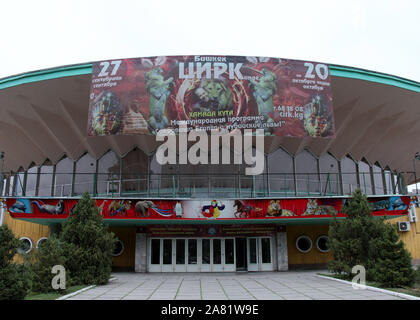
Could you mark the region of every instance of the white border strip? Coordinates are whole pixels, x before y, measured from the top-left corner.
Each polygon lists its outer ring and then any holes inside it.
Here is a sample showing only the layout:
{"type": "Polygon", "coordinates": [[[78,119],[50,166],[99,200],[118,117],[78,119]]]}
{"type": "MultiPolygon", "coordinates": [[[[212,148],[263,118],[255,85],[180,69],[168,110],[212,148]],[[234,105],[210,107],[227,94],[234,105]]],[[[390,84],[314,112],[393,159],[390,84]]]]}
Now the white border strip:
{"type": "Polygon", "coordinates": [[[86,287],[74,292],[58,298],[55,300],[65,300],[71,297],[88,290],[96,286],[97,285],[93,285],[86,287]]]}
{"type": "MultiPolygon", "coordinates": [[[[64,296],[62,296],[54,300],[65,300],[71,297],[81,293],[90,289],[94,287],[96,287],[96,285],[91,285],[87,287],[86,287],[74,292],[64,296]]],[[[109,282],[113,281],[117,279],[116,277],[111,277],[109,280],[109,282]]]]}
{"type": "Polygon", "coordinates": [[[383,289],[366,285],[361,285],[357,283],[353,283],[349,281],[344,280],[326,276],[318,275],[315,276],[322,278],[336,281],[356,286],[362,288],[364,287],[368,290],[375,291],[395,296],[410,300],[420,300],[420,297],[418,297],[406,294],[388,290],[383,289]]]}

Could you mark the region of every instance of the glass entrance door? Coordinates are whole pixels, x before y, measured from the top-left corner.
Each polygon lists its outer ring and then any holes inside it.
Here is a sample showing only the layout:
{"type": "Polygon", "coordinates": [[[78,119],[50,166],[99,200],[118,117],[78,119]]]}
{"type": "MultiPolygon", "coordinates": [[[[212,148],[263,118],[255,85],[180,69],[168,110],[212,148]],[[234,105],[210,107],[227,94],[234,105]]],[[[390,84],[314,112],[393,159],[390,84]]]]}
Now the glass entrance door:
{"type": "Polygon", "coordinates": [[[271,237],[253,237],[247,239],[248,271],[273,271],[273,255],[272,250],[271,237]]]}
{"type": "Polygon", "coordinates": [[[149,272],[232,272],[236,270],[236,261],[235,238],[184,238],[170,239],[166,238],[162,239],[152,237],[149,241],[150,254],[149,259],[149,272]]]}

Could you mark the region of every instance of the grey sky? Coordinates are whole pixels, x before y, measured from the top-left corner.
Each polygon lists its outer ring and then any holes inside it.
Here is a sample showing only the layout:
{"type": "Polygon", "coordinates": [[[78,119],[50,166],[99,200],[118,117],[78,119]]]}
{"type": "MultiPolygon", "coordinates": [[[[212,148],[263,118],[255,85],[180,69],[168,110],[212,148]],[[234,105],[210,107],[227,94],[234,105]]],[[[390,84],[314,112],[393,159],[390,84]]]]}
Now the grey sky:
{"type": "Polygon", "coordinates": [[[109,59],[164,55],[212,54],[269,56],[284,58],[315,61],[352,66],[392,74],[420,82],[420,0],[379,1],[283,1],[249,0],[235,1],[223,0],[189,1],[185,0],[167,1],[154,0],[144,1],[95,1],[91,0],[75,1],[21,1],[3,1],[0,12],[1,40],[0,60],[1,58],[0,78],[19,73],[70,64],[109,59]]]}

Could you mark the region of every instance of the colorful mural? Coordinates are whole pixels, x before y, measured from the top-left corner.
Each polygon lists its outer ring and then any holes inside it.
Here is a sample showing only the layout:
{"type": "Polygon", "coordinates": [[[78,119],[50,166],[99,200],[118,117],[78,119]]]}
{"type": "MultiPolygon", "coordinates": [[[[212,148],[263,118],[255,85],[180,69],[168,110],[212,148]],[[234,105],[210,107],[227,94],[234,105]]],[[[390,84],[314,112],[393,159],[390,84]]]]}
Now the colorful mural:
{"type": "MultiPolygon", "coordinates": [[[[205,200],[152,200],[118,199],[95,199],[99,212],[105,219],[194,219],[209,220],[232,219],[278,219],[331,217],[335,215],[339,217],[346,217],[342,210],[343,204],[349,199],[345,198],[300,198],[298,199],[228,200],[219,199],[205,200]]],[[[13,218],[56,218],[63,219],[68,217],[77,203],[77,199],[35,199],[21,198],[13,199],[5,199],[7,209],[13,218]]],[[[410,196],[393,196],[389,197],[368,198],[372,205],[372,214],[378,216],[391,215],[395,216],[407,214],[410,202],[410,196]]]]}

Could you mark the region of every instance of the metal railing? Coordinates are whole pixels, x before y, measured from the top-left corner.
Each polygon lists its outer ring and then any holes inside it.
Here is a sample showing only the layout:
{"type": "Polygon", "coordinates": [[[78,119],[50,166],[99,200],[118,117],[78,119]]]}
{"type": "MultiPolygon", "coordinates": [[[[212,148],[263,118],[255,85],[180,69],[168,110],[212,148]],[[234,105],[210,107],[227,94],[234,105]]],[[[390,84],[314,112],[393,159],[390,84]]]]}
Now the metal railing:
{"type": "Polygon", "coordinates": [[[367,195],[375,194],[380,195],[405,193],[404,181],[400,175],[381,175],[375,179],[374,173],[352,173],[266,173],[255,176],[248,176],[236,173],[228,174],[151,174],[82,173],[71,175],[67,173],[60,174],[56,172],[56,177],[51,179],[51,185],[41,185],[32,181],[29,185],[36,188],[25,188],[27,177],[22,181],[19,175],[14,175],[13,185],[4,186],[2,196],[46,196],[65,197],[78,196],[87,191],[94,197],[133,197],[156,198],[254,198],[277,197],[304,197],[349,195],[359,187],[367,195]]]}

